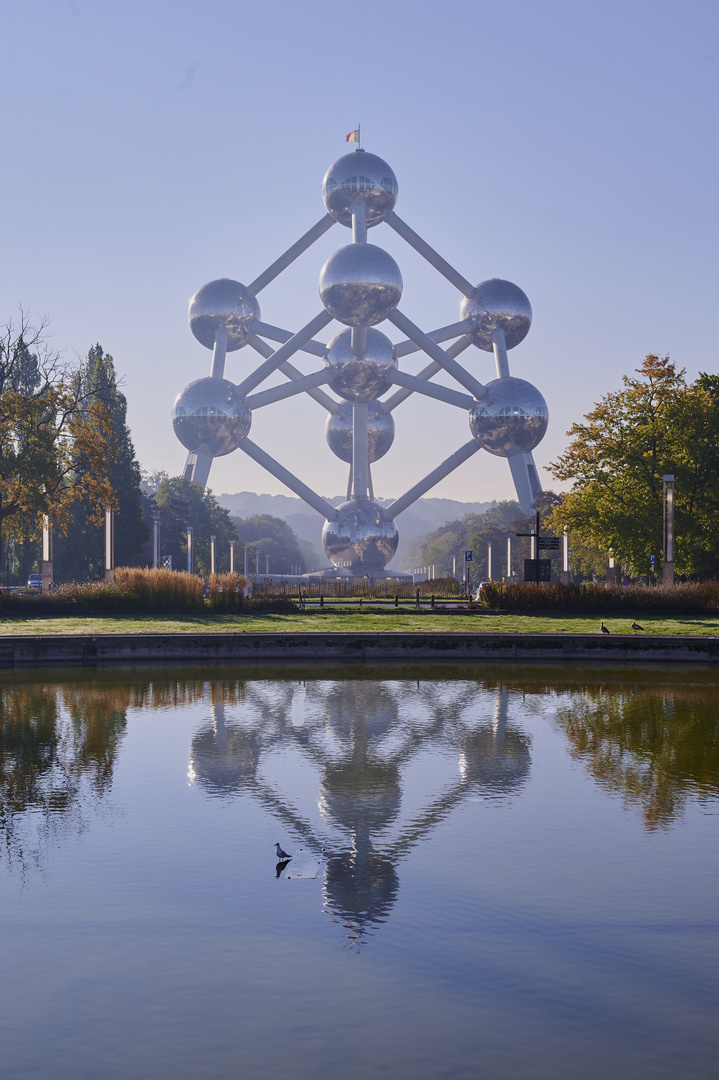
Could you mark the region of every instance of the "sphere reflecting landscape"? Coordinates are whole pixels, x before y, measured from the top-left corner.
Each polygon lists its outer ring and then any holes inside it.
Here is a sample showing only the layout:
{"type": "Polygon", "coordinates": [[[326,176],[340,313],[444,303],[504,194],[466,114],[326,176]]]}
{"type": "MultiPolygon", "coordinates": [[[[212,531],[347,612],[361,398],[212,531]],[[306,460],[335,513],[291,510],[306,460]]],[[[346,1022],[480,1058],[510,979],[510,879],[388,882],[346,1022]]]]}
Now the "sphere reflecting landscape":
{"type": "Polygon", "coordinates": [[[371,227],[383,221],[394,208],[398,192],[397,180],[393,171],[383,159],[365,151],[359,150],[353,153],[342,156],[330,166],[323,180],[322,193],[327,212],[338,222],[346,226],[352,226],[351,205],[359,197],[365,205],[366,225],[371,227]]]}
{"type": "Polygon", "coordinates": [[[320,296],[325,309],[338,321],[351,326],[371,326],[382,321],[398,304],[401,298],[403,285],[401,273],[395,260],[384,250],[371,244],[358,243],[345,246],[331,255],[322,268],[319,286],[320,296]]]}
{"type": "Polygon", "coordinates": [[[545,400],[539,390],[530,383],[518,378],[510,377],[492,381],[486,385],[482,397],[474,402],[469,411],[469,422],[471,433],[480,446],[495,456],[508,457],[519,452],[528,452],[535,448],[543,438],[548,425],[548,410],[545,400]]]}
{"type": "MultiPolygon", "coordinates": [[[[367,435],[368,453],[368,461],[374,462],[380,459],[388,452],[394,440],[395,426],[393,416],[379,404],[370,402],[367,409],[368,427],[367,435]]],[[[328,415],[325,428],[326,440],[333,453],[348,464],[353,461],[353,410],[351,402],[344,402],[336,413],[328,415]]]]}
{"type": "Polygon", "coordinates": [[[242,439],[249,433],[251,425],[251,412],[245,400],[237,391],[236,385],[225,379],[207,377],[192,382],[177,397],[171,414],[175,434],[179,440],[189,451],[216,457],[227,455],[236,449],[242,439]]]}
{"type": "Polygon", "coordinates": [[[352,348],[352,330],[341,331],[329,342],[323,364],[330,374],[329,385],[339,396],[349,401],[366,402],[372,401],[388,391],[392,385],[392,376],[398,364],[392,343],[384,334],[372,328],[367,328],[366,343],[361,355],[356,355],[352,348]]]}
{"type": "Polygon", "coordinates": [[[470,296],[464,298],[460,306],[460,317],[468,323],[467,333],[476,347],[489,352],[493,351],[492,331],[500,326],[504,331],[507,350],[516,347],[526,336],[532,323],[532,310],[528,297],[520,288],[511,282],[498,278],[493,278],[479,284],[470,296]]]}
{"type": "Polygon", "coordinates": [[[322,542],[326,555],[336,567],[352,570],[357,574],[383,569],[396,553],[399,538],[397,528],[393,520],[386,518],[380,504],[370,500],[359,501],[352,499],[338,506],[338,519],[325,522],[322,533],[322,542]]]}
{"type": "Polygon", "coordinates": [[[191,330],[199,342],[209,349],[214,348],[216,329],[225,327],[228,336],[227,351],[234,351],[243,347],[253,332],[253,322],[260,318],[260,307],[255,297],[247,295],[245,285],[231,279],[221,278],[210,282],[200,288],[190,300],[188,316],[191,330]]]}

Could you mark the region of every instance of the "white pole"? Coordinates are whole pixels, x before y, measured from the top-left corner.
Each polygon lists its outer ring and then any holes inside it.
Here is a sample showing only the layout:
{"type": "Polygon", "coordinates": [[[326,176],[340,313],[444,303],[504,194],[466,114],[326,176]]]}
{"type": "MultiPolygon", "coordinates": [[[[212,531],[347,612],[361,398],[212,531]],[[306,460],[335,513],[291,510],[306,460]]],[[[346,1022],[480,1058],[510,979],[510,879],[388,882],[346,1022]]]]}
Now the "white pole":
{"type": "Polygon", "coordinates": [[[488,550],[488,570],[487,575],[489,581],[492,581],[492,545],[490,541],[487,546],[488,550]]]}
{"type": "Polygon", "coordinates": [[[234,551],[235,543],[234,541],[230,541],[230,573],[234,573],[234,551]]]}
{"type": "Polygon", "coordinates": [[[214,575],[215,573],[215,563],[216,541],[216,536],[212,534],[210,538],[211,548],[210,554],[211,556],[211,574],[214,575]]]}
{"type": "Polygon", "coordinates": [[[154,568],[158,568],[159,554],[159,517],[153,517],[153,564],[154,568]]]}
{"type": "Polygon", "coordinates": [[[512,569],[511,542],[511,537],[507,537],[507,578],[511,583],[512,569]]]}
{"type": "Polygon", "coordinates": [[[675,479],[674,474],[663,475],[664,499],[664,532],[662,580],[664,584],[674,585],[674,483],[675,479]]]}
{"type": "Polygon", "coordinates": [[[193,573],[193,527],[189,526],[187,529],[187,572],[191,574],[193,573]]]}
{"type": "Polygon", "coordinates": [[[111,579],[114,575],[114,512],[108,507],[105,514],[105,579],[111,579]]]}

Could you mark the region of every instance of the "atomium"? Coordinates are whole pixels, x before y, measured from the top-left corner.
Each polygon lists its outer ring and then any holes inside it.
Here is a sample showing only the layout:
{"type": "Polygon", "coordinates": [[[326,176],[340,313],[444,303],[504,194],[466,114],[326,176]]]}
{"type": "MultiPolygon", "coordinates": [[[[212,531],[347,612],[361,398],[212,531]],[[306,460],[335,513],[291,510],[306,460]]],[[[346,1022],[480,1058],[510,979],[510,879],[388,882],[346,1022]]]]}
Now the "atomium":
{"type": "Polygon", "coordinates": [[[192,382],[177,396],[172,413],[174,431],[179,440],[190,452],[205,454],[214,457],[224,456],[237,449],[241,441],[249,432],[251,425],[251,413],[244,398],[239,395],[234,384],[224,379],[207,377],[192,382]]]}
{"type": "Polygon", "coordinates": [[[514,283],[493,277],[474,287],[396,214],[398,187],[394,172],[382,158],[360,149],[337,159],[326,172],[321,188],[326,213],[278,258],[247,284],[225,278],[209,282],[190,301],[189,317],[192,334],[213,354],[209,375],[190,384],[177,399],[172,416],[174,432],[189,452],[184,476],[206,486],[213,458],[241,450],[324,517],[323,550],[338,572],[352,576],[397,576],[387,568],[398,547],[397,517],[479,450],[507,459],[523,512],[528,513],[541,489],[531,453],[545,434],[549,417],[545,400],[535,386],[510,374],[508,354],[528,336],[533,314],[526,294],[514,283]],[[248,438],[253,412],[299,394],[306,394],[327,413],[326,438],[332,452],[350,466],[346,500],[337,508],[248,438]],[[471,438],[387,506],[375,499],[371,467],[387,455],[394,442],[394,410],[413,394],[422,394],[439,406],[459,408],[468,418],[471,438]],[[256,295],[336,224],[352,228],[352,243],[340,246],[318,270],[321,310],[302,327],[290,329],[262,321],[256,295]],[[425,332],[400,310],[404,284],[398,263],[381,245],[366,242],[369,227],[381,234],[381,225],[397,234],[461,293],[460,321],[425,332]],[[235,385],[223,378],[227,355],[245,345],[261,355],[256,368],[235,385]],[[494,367],[482,382],[457,359],[470,344],[493,355],[494,367]],[[300,353],[310,356],[310,371],[296,367],[300,353]],[[459,389],[445,385],[448,376],[459,389]]]}
{"type": "MultiPolygon", "coordinates": [[[[372,463],[382,458],[390,449],[394,440],[395,424],[391,413],[387,411],[380,405],[373,402],[368,404],[367,427],[368,461],[372,463]]],[[[353,410],[351,402],[344,402],[336,412],[328,415],[325,427],[326,440],[333,453],[342,460],[351,464],[353,457],[353,410]]]]}

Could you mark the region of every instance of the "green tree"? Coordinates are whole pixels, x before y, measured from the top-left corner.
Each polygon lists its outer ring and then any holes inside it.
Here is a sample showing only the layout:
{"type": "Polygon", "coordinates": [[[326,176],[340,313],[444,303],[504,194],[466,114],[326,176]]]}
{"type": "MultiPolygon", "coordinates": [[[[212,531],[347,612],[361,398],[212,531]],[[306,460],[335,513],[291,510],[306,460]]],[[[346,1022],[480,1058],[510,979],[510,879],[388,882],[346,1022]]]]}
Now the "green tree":
{"type": "Polygon", "coordinates": [[[566,524],[571,535],[585,545],[614,553],[615,558],[629,565],[634,573],[647,573],[650,553],[661,558],[663,525],[663,474],[675,475],[675,566],[680,573],[710,575],[719,573],[715,539],[719,525],[719,379],[704,374],[690,386],[668,356],[647,355],[634,378],[624,377],[622,390],[606,395],[584,419],[570,428],[570,445],[551,467],[556,479],[574,484],[552,516],[552,525],[559,531],[566,524]]]}
{"type": "Polygon", "coordinates": [[[48,348],[43,336],[45,327],[33,330],[22,312],[19,324],[9,323],[0,331],[0,530],[3,541],[37,536],[43,514],[62,531],[69,526],[76,503],[85,502],[92,517],[99,522],[105,506],[118,507],[108,475],[115,451],[110,438],[110,416],[103,402],[90,397],[75,372],[61,363],[59,356],[48,348]]]}
{"type": "MultiPolygon", "coordinates": [[[[144,520],[140,486],[141,475],[127,421],[127,401],[118,386],[113,358],[97,344],[89,350],[86,360],[77,376],[83,397],[88,406],[97,401],[105,407],[109,421],[108,440],[113,451],[107,474],[117,500],[115,523],[115,566],[137,565],[146,560],[146,546],[150,533],[144,520]]],[[[80,580],[102,576],[104,565],[104,534],[84,503],[75,505],[66,536],[58,538],[55,545],[55,575],[58,580],[80,580]]]]}
{"type": "Polygon", "coordinates": [[[266,566],[266,558],[269,557],[270,573],[291,573],[293,567],[304,573],[306,569],[305,549],[291,526],[282,519],[268,514],[257,514],[244,519],[235,516],[232,520],[242,543],[260,554],[260,571],[264,574],[266,566]]]}
{"type": "Polygon", "coordinates": [[[211,491],[203,491],[199,484],[180,477],[164,478],[158,485],[155,497],[161,530],[160,547],[162,556],[171,556],[173,569],[181,570],[187,567],[187,526],[193,527],[193,571],[205,577],[210,573],[210,537],[216,535],[216,572],[229,571],[230,541],[239,542],[239,538],[228,511],[219,505],[211,491]]]}

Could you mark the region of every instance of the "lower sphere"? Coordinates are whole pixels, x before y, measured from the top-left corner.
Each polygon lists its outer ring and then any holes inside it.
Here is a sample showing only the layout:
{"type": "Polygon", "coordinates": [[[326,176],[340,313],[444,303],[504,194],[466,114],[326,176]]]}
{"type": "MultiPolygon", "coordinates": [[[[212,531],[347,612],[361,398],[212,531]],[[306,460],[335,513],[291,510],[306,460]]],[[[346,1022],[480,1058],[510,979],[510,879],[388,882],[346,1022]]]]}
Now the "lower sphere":
{"type": "Polygon", "coordinates": [[[376,329],[369,327],[366,332],[365,346],[360,356],[354,353],[351,346],[352,330],[341,331],[329,342],[323,364],[330,374],[329,385],[340,396],[350,401],[370,402],[388,391],[392,385],[392,376],[398,365],[397,358],[390,340],[376,329]]]}
{"type": "Polygon", "coordinates": [[[205,377],[189,384],[177,397],[172,412],[173,428],[178,439],[189,451],[216,457],[227,455],[236,449],[251,428],[251,413],[245,399],[238,394],[236,385],[222,378],[205,377]]]}
{"type": "Polygon", "coordinates": [[[212,281],[201,287],[190,300],[188,316],[192,333],[206,348],[214,348],[216,330],[223,326],[227,332],[227,351],[234,351],[243,347],[252,335],[254,321],[260,318],[260,309],[256,297],[247,295],[244,284],[230,279],[225,278],[212,281]]]}
{"type": "Polygon", "coordinates": [[[365,243],[354,243],[337,250],[324,264],[320,276],[319,289],[322,302],[327,311],[340,322],[350,326],[372,326],[382,321],[399,303],[402,292],[402,277],[397,263],[387,252],[377,246],[365,243]]]}
{"type": "Polygon", "coordinates": [[[338,506],[338,517],[333,521],[325,521],[322,533],[322,540],[325,553],[335,566],[352,570],[357,576],[383,569],[396,552],[399,536],[394,520],[385,518],[383,509],[378,503],[368,500],[359,501],[352,499],[338,506]]]}
{"type": "Polygon", "coordinates": [[[474,345],[485,351],[493,352],[493,331],[497,328],[503,328],[507,350],[516,347],[526,336],[532,323],[532,310],[528,297],[516,284],[503,279],[495,278],[480,283],[469,296],[464,298],[460,306],[460,318],[467,321],[467,333],[474,345]]]}
{"type": "MultiPolygon", "coordinates": [[[[353,456],[353,410],[351,402],[344,402],[336,413],[329,415],[325,427],[326,440],[333,453],[347,463],[351,463],[353,456]]],[[[368,460],[374,462],[385,456],[394,441],[395,425],[391,413],[387,412],[378,403],[370,402],[368,406],[368,460]]]]}
{"type": "Polygon", "coordinates": [[[539,390],[530,383],[518,378],[508,377],[487,383],[481,396],[469,409],[469,424],[472,435],[482,448],[495,456],[509,457],[517,453],[532,451],[544,437],[548,424],[548,410],[545,400],[539,390]]]}

